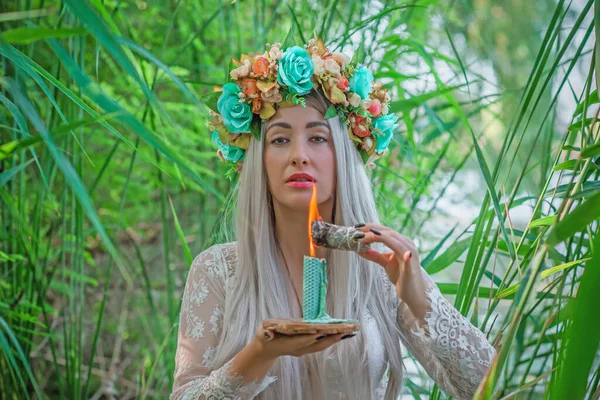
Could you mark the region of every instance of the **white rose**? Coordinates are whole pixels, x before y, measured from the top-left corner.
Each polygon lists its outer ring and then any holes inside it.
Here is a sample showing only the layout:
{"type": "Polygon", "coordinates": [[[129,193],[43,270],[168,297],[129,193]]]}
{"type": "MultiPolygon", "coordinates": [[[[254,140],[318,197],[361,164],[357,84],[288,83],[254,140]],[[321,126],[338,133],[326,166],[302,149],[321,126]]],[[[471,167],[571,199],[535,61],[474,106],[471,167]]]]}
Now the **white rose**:
{"type": "Polygon", "coordinates": [[[243,64],[239,67],[235,69],[230,72],[230,76],[235,80],[249,76],[249,75],[251,71],[251,66],[250,61],[246,59],[243,64]]]}
{"type": "Polygon", "coordinates": [[[339,77],[341,75],[340,70],[340,66],[335,60],[331,59],[327,59],[325,63],[325,69],[330,73],[334,75],[339,77]]]}
{"type": "Polygon", "coordinates": [[[339,83],[339,79],[334,77],[329,77],[328,82],[329,87],[335,87],[339,83]]]}
{"type": "Polygon", "coordinates": [[[349,104],[355,107],[358,107],[361,103],[361,97],[356,93],[351,93],[351,94],[348,98],[349,104]]]}
{"type": "Polygon", "coordinates": [[[277,61],[281,59],[283,54],[277,43],[273,45],[269,51],[269,56],[272,62],[273,61],[277,61]]]}
{"type": "Polygon", "coordinates": [[[344,54],[342,53],[337,52],[333,54],[333,56],[334,60],[340,64],[342,68],[345,68],[350,62],[350,58],[344,54]]]}
{"type": "Polygon", "coordinates": [[[389,110],[389,106],[387,104],[383,104],[382,107],[382,114],[384,115],[388,114],[389,110]]]}
{"type": "Polygon", "coordinates": [[[279,92],[278,88],[276,87],[268,91],[261,94],[262,99],[267,102],[272,103],[277,103],[281,101],[282,101],[282,96],[279,92]]]}
{"type": "Polygon", "coordinates": [[[324,60],[320,57],[314,54],[311,58],[312,61],[314,66],[314,74],[319,75],[319,76],[324,74],[325,72],[325,64],[324,60]]]}

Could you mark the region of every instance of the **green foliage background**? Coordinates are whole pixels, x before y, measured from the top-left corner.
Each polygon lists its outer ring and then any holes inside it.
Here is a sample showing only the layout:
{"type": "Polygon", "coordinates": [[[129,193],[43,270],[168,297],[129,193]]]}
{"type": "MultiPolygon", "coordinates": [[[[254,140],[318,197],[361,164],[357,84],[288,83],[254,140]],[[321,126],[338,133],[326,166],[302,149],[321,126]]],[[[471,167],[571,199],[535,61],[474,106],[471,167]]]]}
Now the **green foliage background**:
{"type": "MultiPolygon", "coordinates": [[[[0,3],[0,392],[3,398],[165,398],[172,384],[178,311],[183,284],[193,256],[224,237],[220,228],[227,200],[235,183],[224,178],[226,167],[217,160],[205,124],[208,116],[201,97],[226,82],[230,57],[263,49],[266,42],[301,44],[317,33],[331,48],[358,55],[393,94],[392,111],[401,118],[402,130],[371,176],[385,223],[418,242],[423,265],[457,306],[499,346],[499,353],[478,392],[477,398],[598,398],[600,391],[600,320],[595,318],[600,277],[600,201],[596,26],[599,20],[592,1],[536,0],[532,2],[479,0],[323,1],[273,0],[203,1],[17,0],[0,3]]],[[[409,372],[405,390],[408,398],[447,398],[407,355],[409,372]]]]}

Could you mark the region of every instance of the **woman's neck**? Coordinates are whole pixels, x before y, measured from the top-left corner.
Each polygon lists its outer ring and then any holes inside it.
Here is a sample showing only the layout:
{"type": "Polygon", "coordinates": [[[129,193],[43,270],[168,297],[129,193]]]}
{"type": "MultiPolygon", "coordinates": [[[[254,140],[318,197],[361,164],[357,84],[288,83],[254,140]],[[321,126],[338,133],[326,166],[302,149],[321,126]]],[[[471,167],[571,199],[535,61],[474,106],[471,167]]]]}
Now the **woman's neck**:
{"type": "MultiPolygon", "coordinates": [[[[303,255],[309,255],[308,214],[306,210],[300,211],[287,208],[275,203],[274,205],[275,223],[275,236],[279,243],[286,262],[291,269],[301,268],[303,261],[303,255]]],[[[316,248],[316,257],[321,258],[325,258],[326,250],[322,248],[316,248]]],[[[322,217],[324,221],[328,222],[332,221],[331,211],[327,213],[323,213],[322,217]]],[[[332,206],[328,204],[323,204],[323,210],[331,210],[332,206]]]]}

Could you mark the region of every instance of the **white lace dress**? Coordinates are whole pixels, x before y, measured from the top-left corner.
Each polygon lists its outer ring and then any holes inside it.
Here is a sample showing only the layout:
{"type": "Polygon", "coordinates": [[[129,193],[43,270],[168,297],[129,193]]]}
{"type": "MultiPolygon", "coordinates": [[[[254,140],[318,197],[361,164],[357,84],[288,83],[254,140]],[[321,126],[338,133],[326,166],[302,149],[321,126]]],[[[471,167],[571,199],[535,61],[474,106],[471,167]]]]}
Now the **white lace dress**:
{"type": "MultiPolygon", "coordinates": [[[[250,399],[258,397],[277,377],[269,375],[260,382],[244,384],[241,377],[230,376],[228,369],[231,361],[219,368],[212,367],[212,358],[221,332],[225,300],[228,290],[233,290],[228,284],[231,280],[237,264],[236,243],[229,243],[210,247],[196,257],[187,278],[181,310],[173,390],[170,400],[191,399],[250,399]]],[[[471,399],[495,353],[481,331],[475,327],[445,299],[427,273],[421,269],[428,284],[427,294],[431,310],[425,316],[426,326],[421,327],[408,310],[408,306],[393,295],[402,342],[443,390],[458,399],[471,399]]],[[[377,388],[373,397],[382,400],[386,385],[386,358],[379,331],[374,319],[368,315],[364,326],[367,342],[371,387],[377,388]]],[[[332,393],[340,393],[338,388],[331,388],[332,393]]],[[[337,382],[336,378],[328,382],[337,382]]],[[[334,367],[330,373],[335,374],[334,367]]]]}

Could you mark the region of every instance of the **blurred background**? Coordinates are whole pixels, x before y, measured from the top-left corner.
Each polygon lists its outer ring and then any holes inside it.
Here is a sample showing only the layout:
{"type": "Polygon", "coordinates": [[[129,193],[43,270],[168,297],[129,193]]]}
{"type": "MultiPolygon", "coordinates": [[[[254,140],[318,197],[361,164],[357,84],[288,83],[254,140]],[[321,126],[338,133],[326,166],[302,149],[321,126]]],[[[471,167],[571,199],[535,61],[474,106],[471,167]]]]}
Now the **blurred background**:
{"type": "MultiPolygon", "coordinates": [[[[483,399],[597,399],[600,395],[600,320],[597,315],[600,280],[600,199],[596,27],[600,20],[592,0],[403,0],[399,1],[147,0],[3,0],[0,9],[0,398],[102,399],[167,398],[172,384],[179,306],[188,269],[194,256],[225,237],[229,212],[226,206],[237,178],[228,179],[211,142],[203,96],[227,81],[230,58],[264,49],[265,43],[302,44],[315,35],[323,37],[329,48],[357,55],[392,94],[391,110],[400,118],[401,128],[371,176],[383,221],[417,243],[423,266],[458,308],[498,346],[499,352],[476,397],[483,399]]],[[[403,398],[447,399],[409,354],[404,353],[408,373],[403,398]]]]}

